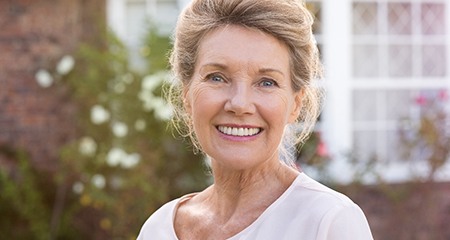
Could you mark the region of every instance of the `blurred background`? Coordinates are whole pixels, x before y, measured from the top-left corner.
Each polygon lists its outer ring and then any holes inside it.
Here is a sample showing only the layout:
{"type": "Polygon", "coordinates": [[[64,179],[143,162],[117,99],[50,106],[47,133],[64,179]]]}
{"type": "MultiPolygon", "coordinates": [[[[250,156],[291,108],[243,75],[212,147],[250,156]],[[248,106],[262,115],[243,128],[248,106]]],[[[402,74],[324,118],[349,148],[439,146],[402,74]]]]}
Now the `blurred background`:
{"type": "MultiPolygon", "coordinates": [[[[152,212],[166,202],[189,192],[199,191],[212,182],[202,156],[193,154],[189,142],[177,136],[167,122],[172,113],[162,94],[170,77],[167,66],[167,54],[171,46],[170,38],[179,12],[190,0],[62,0],[3,0],[0,6],[0,239],[135,239],[143,223],[152,212]]],[[[322,114],[316,129],[309,140],[298,152],[298,163],[308,175],[350,196],[367,214],[375,239],[418,240],[450,239],[450,92],[450,2],[445,0],[310,0],[306,4],[316,18],[314,31],[325,67],[325,77],[320,83],[327,93],[322,114]]]]}

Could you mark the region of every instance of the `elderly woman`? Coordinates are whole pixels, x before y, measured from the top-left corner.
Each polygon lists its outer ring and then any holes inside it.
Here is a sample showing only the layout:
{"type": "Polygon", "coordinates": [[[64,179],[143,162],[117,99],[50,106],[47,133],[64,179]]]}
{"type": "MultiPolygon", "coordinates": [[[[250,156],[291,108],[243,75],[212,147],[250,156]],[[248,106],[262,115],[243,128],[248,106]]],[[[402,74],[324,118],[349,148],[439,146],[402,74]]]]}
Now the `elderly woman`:
{"type": "Polygon", "coordinates": [[[176,31],[171,63],[177,81],[171,95],[177,108],[176,120],[185,124],[185,134],[191,137],[195,146],[209,157],[214,184],[201,192],[189,194],[166,204],[154,213],[143,226],[137,239],[250,239],[357,240],[373,239],[368,224],[362,210],[347,197],[328,188],[313,180],[295,167],[287,146],[292,146],[304,140],[312,128],[319,112],[320,94],[314,81],[321,75],[317,49],[311,32],[312,18],[300,0],[193,0],[180,16],[176,31]]]}

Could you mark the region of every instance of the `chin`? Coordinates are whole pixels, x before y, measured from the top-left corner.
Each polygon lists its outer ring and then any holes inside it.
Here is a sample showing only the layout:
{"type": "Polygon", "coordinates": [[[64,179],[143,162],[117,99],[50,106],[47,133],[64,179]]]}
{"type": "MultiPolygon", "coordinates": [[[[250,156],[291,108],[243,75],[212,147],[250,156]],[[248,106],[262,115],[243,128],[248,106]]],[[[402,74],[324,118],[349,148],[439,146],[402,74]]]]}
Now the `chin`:
{"type": "Polygon", "coordinates": [[[265,158],[260,157],[262,158],[255,157],[255,154],[250,155],[250,156],[242,154],[229,154],[228,156],[224,157],[210,157],[211,159],[211,166],[218,165],[216,166],[221,166],[221,168],[228,169],[236,171],[242,171],[249,170],[257,168],[265,163],[266,163],[271,159],[265,158]]]}

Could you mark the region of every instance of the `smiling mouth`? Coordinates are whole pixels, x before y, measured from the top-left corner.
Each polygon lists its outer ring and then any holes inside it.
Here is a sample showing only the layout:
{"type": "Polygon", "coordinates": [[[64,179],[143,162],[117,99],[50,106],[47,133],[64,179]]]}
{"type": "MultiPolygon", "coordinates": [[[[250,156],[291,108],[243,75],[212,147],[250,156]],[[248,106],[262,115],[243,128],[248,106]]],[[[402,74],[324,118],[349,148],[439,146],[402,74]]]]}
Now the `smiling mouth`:
{"type": "Polygon", "coordinates": [[[248,136],[253,136],[258,134],[263,130],[260,128],[245,128],[239,127],[241,128],[234,127],[218,126],[217,128],[221,133],[232,136],[237,136],[241,137],[248,136]]]}

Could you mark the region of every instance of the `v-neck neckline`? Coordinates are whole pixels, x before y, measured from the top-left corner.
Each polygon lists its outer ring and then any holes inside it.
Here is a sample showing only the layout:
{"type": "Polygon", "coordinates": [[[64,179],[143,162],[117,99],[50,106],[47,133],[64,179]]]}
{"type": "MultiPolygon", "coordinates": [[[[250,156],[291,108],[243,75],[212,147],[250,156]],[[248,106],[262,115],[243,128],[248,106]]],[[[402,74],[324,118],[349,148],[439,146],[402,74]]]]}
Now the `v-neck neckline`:
{"type": "MultiPolygon", "coordinates": [[[[301,171],[294,180],[286,190],[271,204],[250,224],[244,229],[228,239],[229,240],[237,239],[239,237],[250,232],[256,228],[252,227],[257,225],[265,219],[267,215],[276,210],[277,206],[279,206],[289,195],[293,190],[294,186],[298,185],[297,182],[304,178],[305,174],[301,171]]],[[[175,226],[175,217],[178,209],[181,204],[191,199],[200,193],[197,192],[195,193],[191,193],[184,196],[178,199],[175,206],[172,211],[171,231],[174,239],[179,240],[176,234],[174,224],[175,226]]]]}

